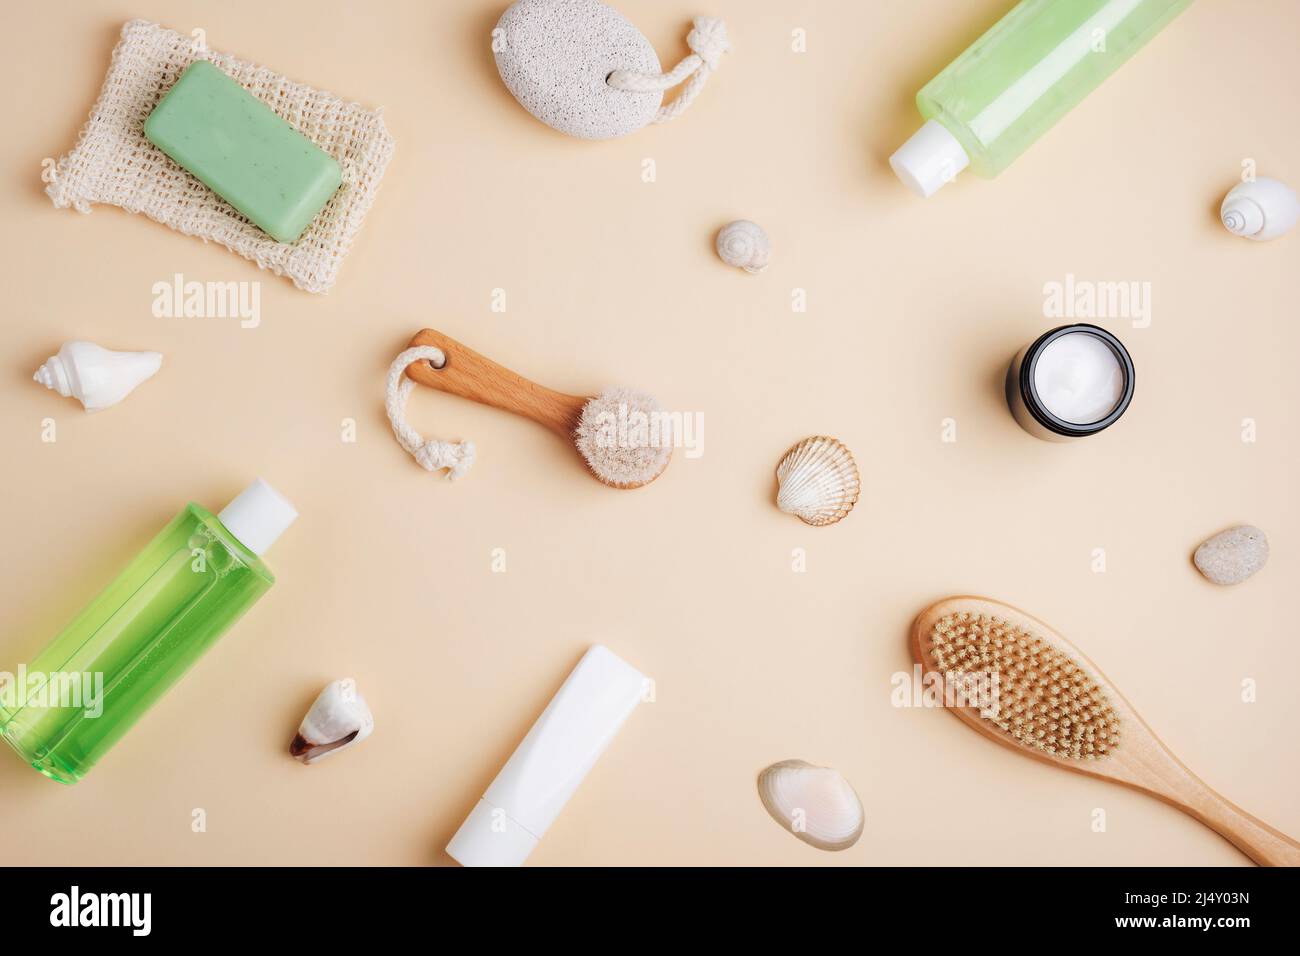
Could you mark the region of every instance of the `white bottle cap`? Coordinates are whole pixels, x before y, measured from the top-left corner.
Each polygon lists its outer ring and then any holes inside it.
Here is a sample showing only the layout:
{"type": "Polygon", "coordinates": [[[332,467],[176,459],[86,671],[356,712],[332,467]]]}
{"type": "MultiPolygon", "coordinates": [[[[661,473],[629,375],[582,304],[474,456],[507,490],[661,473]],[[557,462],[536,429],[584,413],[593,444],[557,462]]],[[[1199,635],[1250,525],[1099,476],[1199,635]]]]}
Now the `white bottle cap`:
{"type": "Polygon", "coordinates": [[[297,517],[298,513],[291,503],[262,479],[258,478],[234,499],[219,513],[218,518],[235,537],[259,557],[265,553],[297,517]]]}
{"type": "Polygon", "coordinates": [[[938,121],[930,119],[890,157],[890,165],[902,181],[921,197],[928,197],[932,195],[969,165],[969,157],[959,141],[938,121]]]}
{"type": "Polygon", "coordinates": [[[539,842],[538,838],[525,829],[500,809],[481,798],[446,847],[446,852],[465,867],[520,867],[539,842]]]}

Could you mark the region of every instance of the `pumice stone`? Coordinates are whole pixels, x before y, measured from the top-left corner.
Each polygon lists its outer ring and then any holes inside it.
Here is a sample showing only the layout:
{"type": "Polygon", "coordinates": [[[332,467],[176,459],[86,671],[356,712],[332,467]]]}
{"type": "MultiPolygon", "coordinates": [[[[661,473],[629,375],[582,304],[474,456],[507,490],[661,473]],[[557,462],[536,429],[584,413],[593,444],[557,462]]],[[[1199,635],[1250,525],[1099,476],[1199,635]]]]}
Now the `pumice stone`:
{"type": "Polygon", "coordinates": [[[652,123],[663,99],[663,90],[636,91],[613,88],[606,80],[616,69],[659,74],[661,67],[656,52],[642,34],[621,13],[595,0],[520,0],[506,10],[492,33],[492,47],[502,80],[521,105],[536,118],[560,132],[586,139],[608,139],[625,135],[652,123]]]}

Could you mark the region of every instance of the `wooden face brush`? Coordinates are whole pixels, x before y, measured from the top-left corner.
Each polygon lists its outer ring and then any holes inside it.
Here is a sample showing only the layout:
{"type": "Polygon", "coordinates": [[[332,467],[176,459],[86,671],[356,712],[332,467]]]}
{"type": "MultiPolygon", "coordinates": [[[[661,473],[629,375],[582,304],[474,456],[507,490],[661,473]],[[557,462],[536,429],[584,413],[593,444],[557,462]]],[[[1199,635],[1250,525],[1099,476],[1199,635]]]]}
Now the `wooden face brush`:
{"type": "Polygon", "coordinates": [[[1185,812],[1225,837],[1254,861],[1263,865],[1300,865],[1300,844],[1230,803],[1190,772],[1165,746],[1095,666],[1071,644],[1040,621],[1008,605],[982,598],[961,596],[945,599],[922,611],[913,624],[912,651],[925,672],[946,676],[945,687],[996,687],[991,707],[961,706],[974,698],[957,699],[950,710],[978,732],[1035,759],[1147,792],[1185,812]]]}
{"type": "Polygon", "coordinates": [[[597,480],[616,488],[629,489],[647,485],[665,470],[671,457],[672,439],[668,421],[652,397],[626,388],[609,388],[594,398],[572,396],[543,387],[503,367],[445,335],[431,329],[423,329],[411,340],[410,347],[431,346],[441,350],[446,360],[440,369],[423,360],[407,367],[406,375],[421,384],[525,417],[552,430],[574,445],[597,480]]]}

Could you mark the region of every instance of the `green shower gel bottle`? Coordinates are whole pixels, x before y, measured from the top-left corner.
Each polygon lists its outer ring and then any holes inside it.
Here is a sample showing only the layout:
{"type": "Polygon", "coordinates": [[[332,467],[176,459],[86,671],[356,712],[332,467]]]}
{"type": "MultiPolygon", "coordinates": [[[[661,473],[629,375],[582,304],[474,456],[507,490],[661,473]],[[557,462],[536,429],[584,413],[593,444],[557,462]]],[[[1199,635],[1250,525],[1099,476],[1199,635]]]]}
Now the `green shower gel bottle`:
{"type": "Polygon", "coordinates": [[[259,478],[217,515],[190,503],[30,664],[21,668],[0,694],[0,734],[31,765],[50,778],[65,783],[76,783],[99,759],[275,581],[261,556],[298,515],[289,502],[259,478]]]}
{"type": "Polygon", "coordinates": [[[927,121],[921,129],[891,157],[890,164],[902,181],[926,198],[968,166],[986,179],[997,175],[1185,8],[1192,0],[1024,0],[925,86],[917,96],[918,108],[927,121]]]}

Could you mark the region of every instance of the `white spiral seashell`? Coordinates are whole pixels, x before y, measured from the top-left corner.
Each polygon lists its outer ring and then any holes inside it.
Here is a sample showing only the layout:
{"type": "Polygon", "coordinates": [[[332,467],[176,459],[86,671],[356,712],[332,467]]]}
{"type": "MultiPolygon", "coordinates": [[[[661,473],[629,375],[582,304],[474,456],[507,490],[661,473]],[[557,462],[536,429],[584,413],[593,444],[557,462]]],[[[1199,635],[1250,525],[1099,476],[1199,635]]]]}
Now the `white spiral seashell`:
{"type": "Polygon", "coordinates": [[[1294,228],[1300,215],[1300,203],[1295,192],[1278,180],[1261,177],[1253,181],[1240,183],[1225,198],[1221,207],[1221,222],[1231,233],[1258,241],[1265,241],[1279,237],[1294,228]]]}
{"type": "Polygon", "coordinates": [[[65,397],[76,397],[87,411],[96,411],[118,403],[140,384],[156,373],[162,364],[162,354],[155,352],[125,352],[113,351],[87,341],[73,341],[65,344],[38,369],[33,377],[37,382],[65,397]]]}
{"type": "Polygon", "coordinates": [[[863,832],[865,816],[861,801],[852,787],[837,770],[813,765],[801,760],[785,760],[762,770],[758,778],[758,791],[764,807],[777,822],[801,841],[822,850],[835,851],[847,849],[855,844],[863,832]]]}
{"type": "Polygon", "coordinates": [[[765,231],[754,222],[747,220],[739,220],[726,225],[718,234],[716,241],[717,254],[727,264],[741,268],[748,272],[756,274],[762,272],[769,264],[771,256],[771,243],[765,231]]]}
{"type": "Polygon", "coordinates": [[[818,526],[833,524],[848,514],[858,499],[860,492],[860,478],[858,469],[849,449],[836,439],[824,436],[814,436],[799,442],[786,453],[777,466],[778,493],[777,503],[780,510],[795,515],[808,524],[818,526]]]}
{"type": "Polygon", "coordinates": [[[368,705],[357,689],[355,681],[349,678],[332,682],[320,693],[302,722],[290,747],[291,755],[308,765],[338,751],[359,743],[370,735],[374,728],[374,720],[368,705]]]}

